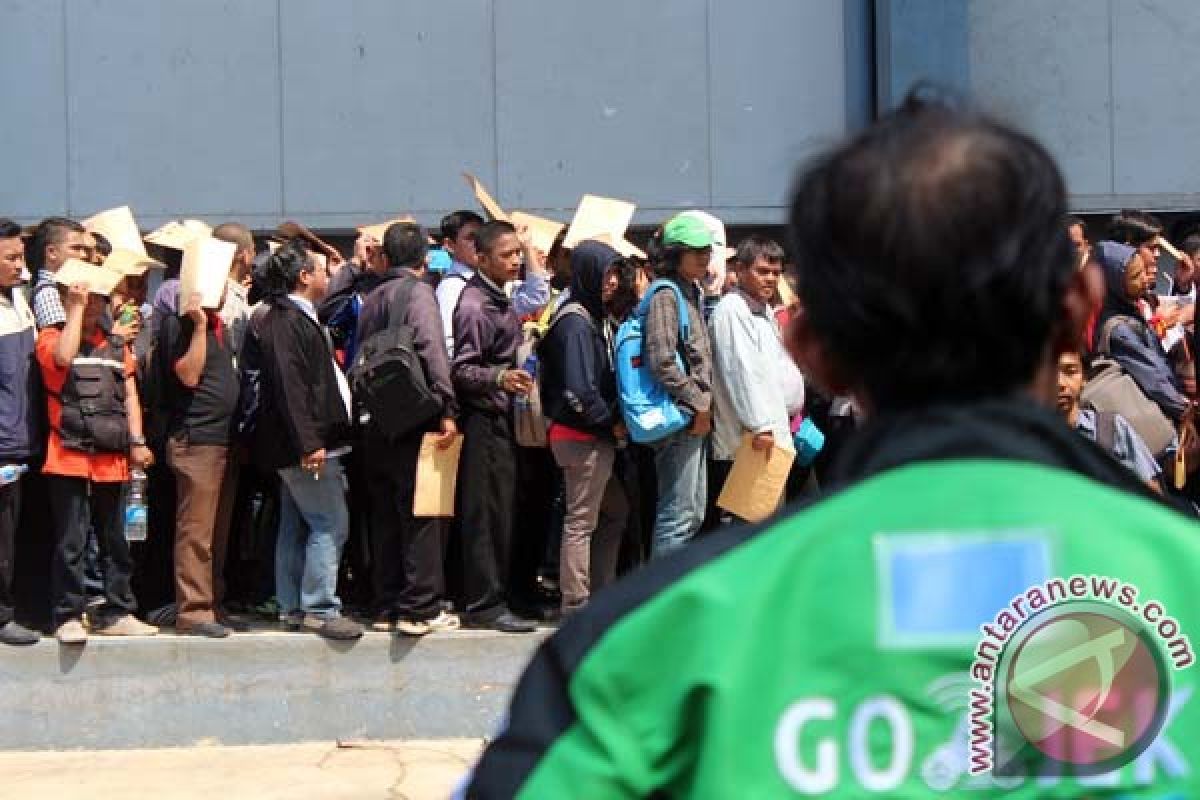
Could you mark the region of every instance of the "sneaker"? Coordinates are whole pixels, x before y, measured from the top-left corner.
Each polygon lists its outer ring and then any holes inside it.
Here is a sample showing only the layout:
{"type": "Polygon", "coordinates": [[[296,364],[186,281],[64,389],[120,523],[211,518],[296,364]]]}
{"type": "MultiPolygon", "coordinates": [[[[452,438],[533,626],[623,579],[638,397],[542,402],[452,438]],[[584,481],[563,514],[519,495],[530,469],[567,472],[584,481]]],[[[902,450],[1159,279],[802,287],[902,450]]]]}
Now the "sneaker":
{"type": "Polygon", "coordinates": [[[185,635],[212,638],[227,638],[231,633],[230,628],[218,622],[203,622],[184,627],[178,627],[176,631],[178,635],[185,635]]]}
{"type": "Polygon", "coordinates": [[[96,628],[94,632],[99,635],[110,636],[150,636],[155,635],[159,632],[158,628],[142,622],[131,614],[125,614],[102,626],[96,628]]]}
{"type": "Polygon", "coordinates": [[[398,625],[396,615],[391,612],[381,612],[376,616],[371,625],[372,630],[380,632],[391,632],[398,629],[398,625]]]}
{"type": "Polygon", "coordinates": [[[303,625],[304,620],[304,616],[303,612],[295,611],[284,614],[280,614],[279,619],[280,626],[286,631],[293,632],[300,631],[303,625]]]}
{"type": "Polygon", "coordinates": [[[85,643],[88,637],[87,631],[84,627],[81,620],[77,618],[73,618],[66,621],[59,626],[55,632],[55,637],[61,644],[68,645],[81,645],[85,643]]]}
{"type": "Polygon", "coordinates": [[[364,632],[363,627],[356,622],[339,614],[328,617],[320,617],[310,614],[305,614],[303,621],[303,627],[325,638],[335,640],[352,640],[360,638],[364,632]]]}
{"type": "Polygon", "coordinates": [[[0,627],[0,642],[7,645],[22,646],[36,644],[40,639],[40,635],[36,632],[24,627],[14,621],[11,621],[0,627]]]}
{"type": "Polygon", "coordinates": [[[425,634],[457,630],[463,626],[459,617],[441,610],[435,618],[423,620],[416,620],[402,619],[397,622],[396,629],[399,633],[412,636],[420,636],[425,634]]]}

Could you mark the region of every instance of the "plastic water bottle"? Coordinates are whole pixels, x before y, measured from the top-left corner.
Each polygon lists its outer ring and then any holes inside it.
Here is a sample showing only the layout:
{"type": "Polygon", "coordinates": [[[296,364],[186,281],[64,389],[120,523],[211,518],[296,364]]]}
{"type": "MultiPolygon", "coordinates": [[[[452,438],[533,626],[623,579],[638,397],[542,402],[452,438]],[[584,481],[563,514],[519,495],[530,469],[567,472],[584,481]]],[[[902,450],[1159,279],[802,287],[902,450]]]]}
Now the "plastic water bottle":
{"type": "Polygon", "coordinates": [[[127,541],[145,541],[147,537],[147,507],[145,502],[146,486],[146,474],[140,470],[134,470],[131,474],[130,489],[125,512],[125,520],[124,531],[127,541]]]}
{"type": "MultiPolygon", "coordinates": [[[[538,360],[536,353],[530,353],[522,365],[522,370],[528,374],[535,382],[537,378],[538,360]]],[[[528,409],[530,405],[528,394],[517,394],[514,400],[516,408],[521,409],[528,409]]]]}
{"type": "Polygon", "coordinates": [[[0,486],[8,485],[17,481],[22,475],[28,471],[28,465],[9,465],[0,466],[0,486]]]}

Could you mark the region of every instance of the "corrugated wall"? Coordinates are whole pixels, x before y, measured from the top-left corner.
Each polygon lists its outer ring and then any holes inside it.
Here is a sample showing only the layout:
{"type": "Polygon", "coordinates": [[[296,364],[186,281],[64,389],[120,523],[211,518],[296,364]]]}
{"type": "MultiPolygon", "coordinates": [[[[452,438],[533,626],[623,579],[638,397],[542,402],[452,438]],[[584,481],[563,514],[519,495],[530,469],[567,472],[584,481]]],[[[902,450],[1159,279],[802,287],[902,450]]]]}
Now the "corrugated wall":
{"type": "Polygon", "coordinates": [[[4,160],[0,213],[28,221],[50,214],[82,215],[129,202],[146,228],[178,216],[243,220],[258,228],[292,217],[325,229],[342,228],[409,210],[428,223],[452,208],[474,205],[458,173],[465,168],[478,174],[504,204],[565,218],[583,191],[620,196],[640,204],[638,222],[655,223],[680,207],[711,207],[732,223],[779,223],[796,164],[867,117],[870,96],[868,0],[570,0],[0,0],[0,150],[4,160]]]}

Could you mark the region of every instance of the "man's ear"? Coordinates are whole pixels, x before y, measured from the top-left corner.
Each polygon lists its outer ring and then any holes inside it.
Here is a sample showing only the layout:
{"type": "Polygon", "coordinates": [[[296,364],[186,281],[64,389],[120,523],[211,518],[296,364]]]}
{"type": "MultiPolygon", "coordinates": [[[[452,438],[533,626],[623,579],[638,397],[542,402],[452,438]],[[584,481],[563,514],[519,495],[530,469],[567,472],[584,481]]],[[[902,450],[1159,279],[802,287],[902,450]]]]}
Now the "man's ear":
{"type": "Polygon", "coordinates": [[[844,376],[844,370],[836,362],[813,331],[802,303],[798,300],[792,310],[787,330],[784,337],[786,349],[803,374],[830,396],[852,394],[851,386],[844,376]]]}
{"type": "Polygon", "coordinates": [[[1059,321],[1053,333],[1052,347],[1055,360],[1063,353],[1087,350],[1089,343],[1085,342],[1087,325],[1102,306],[1105,290],[1105,279],[1102,271],[1096,264],[1089,262],[1081,269],[1073,271],[1061,300],[1059,321]]]}

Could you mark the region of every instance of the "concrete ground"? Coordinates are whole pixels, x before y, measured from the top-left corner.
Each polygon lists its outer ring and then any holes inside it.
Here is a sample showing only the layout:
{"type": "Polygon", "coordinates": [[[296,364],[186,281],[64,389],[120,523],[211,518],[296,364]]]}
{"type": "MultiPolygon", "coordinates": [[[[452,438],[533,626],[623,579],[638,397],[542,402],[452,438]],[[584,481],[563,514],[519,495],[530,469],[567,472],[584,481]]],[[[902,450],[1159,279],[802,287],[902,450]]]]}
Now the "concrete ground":
{"type": "Polygon", "coordinates": [[[443,739],[420,741],[374,741],[257,746],[202,746],[171,749],[0,753],[0,773],[3,777],[0,795],[10,800],[98,800],[121,797],[125,800],[393,800],[421,800],[447,797],[475,760],[484,744],[479,739],[443,739]]]}

